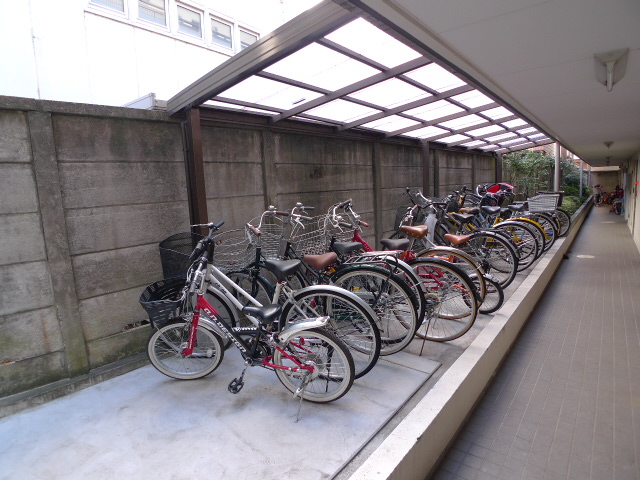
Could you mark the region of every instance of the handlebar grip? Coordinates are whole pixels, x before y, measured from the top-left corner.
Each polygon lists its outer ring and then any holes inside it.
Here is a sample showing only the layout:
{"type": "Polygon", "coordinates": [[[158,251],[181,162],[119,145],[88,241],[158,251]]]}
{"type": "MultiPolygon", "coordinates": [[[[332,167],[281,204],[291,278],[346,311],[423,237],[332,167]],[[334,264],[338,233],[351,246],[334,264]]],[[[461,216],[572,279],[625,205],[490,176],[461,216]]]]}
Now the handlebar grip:
{"type": "Polygon", "coordinates": [[[200,256],[204,249],[204,239],[200,240],[191,254],[188,261],[192,262],[194,261],[200,256]]]}
{"type": "Polygon", "coordinates": [[[314,219],[311,217],[300,215],[298,217],[303,220],[307,221],[311,221],[314,219]]]}
{"type": "Polygon", "coordinates": [[[369,226],[368,222],[362,221],[360,221],[360,225],[364,227],[367,227],[367,229],[370,225],[369,226]]]}
{"type": "Polygon", "coordinates": [[[261,237],[261,231],[256,227],[248,223],[246,225],[249,230],[255,235],[259,237],[260,235],[261,237]]]}
{"type": "Polygon", "coordinates": [[[352,198],[350,198],[345,201],[337,205],[338,208],[344,208],[349,205],[352,204],[352,198]]]}

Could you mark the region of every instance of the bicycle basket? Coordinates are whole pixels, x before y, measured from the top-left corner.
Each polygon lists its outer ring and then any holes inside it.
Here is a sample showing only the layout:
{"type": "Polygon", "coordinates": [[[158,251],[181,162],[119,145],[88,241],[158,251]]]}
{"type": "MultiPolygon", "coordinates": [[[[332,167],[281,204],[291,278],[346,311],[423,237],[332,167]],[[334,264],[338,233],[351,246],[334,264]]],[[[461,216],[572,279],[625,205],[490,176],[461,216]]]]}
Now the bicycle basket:
{"type": "Polygon", "coordinates": [[[531,212],[551,212],[556,209],[558,204],[559,194],[544,194],[531,197],[527,200],[528,206],[528,210],[531,212]]]}
{"type": "Polygon", "coordinates": [[[562,191],[540,191],[536,193],[539,195],[558,194],[559,196],[558,200],[557,207],[561,207],[563,199],[564,193],[566,192],[562,191]]]}
{"type": "Polygon", "coordinates": [[[248,227],[246,230],[249,237],[252,242],[257,245],[259,243],[261,246],[261,254],[264,259],[276,259],[281,258],[281,252],[285,228],[285,221],[282,217],[275,214],[269,215],[266,214],[253,219],[248,223],[260,230],[261,234],[259,239],[248,227]]]}
{"type": "Polygon", "coordinates": [[[242,270],[255,260],[255,246],[244,229],[239,230],[233,230],[222,232],[214,237],[215,245],[213,260],[213,264],[222,271],[226,272],[242,270]]]}
{"type": "Polygon", "coordinates": [[[409,206],[401,206],[396,209],[396,213],[394,223],[394,230],[398,233],[400,233],[400,225],[405,223],[404,222],[405,216],[407,215],[409,208],[412,208],[409,206]]]}
{"type": "Polygon", "coordinates": [[[181,313],[181,308],[184,298],[184,288],[186,280],[182,277],[173,277],[164,279],[150,284],[143,292],[140,297],[139,302],[148,314],[152,328],[160,328],[166,325],[169,321],[180,317],[181,313]]]}
{"type": "Polygon", "coordinates": [[[325,214],[314,217],[309,221],[303,221],[304,227],[297,225],[291,235],[290,242],[298,255],[310,255],[327,253],[329,247],[330,236],[328,237],[325,225],[326,215],[325,214]]]}
{"type": "Polygon", "coordinates": [[[167,278],[178,276],[186,277],[186,273],[191,264],[189,258],[199,241],[204,237],[198,234],[190,232],[181,233],[175,234],[161,241],[159,246],[162,268],[164,277],[167,278]]]}

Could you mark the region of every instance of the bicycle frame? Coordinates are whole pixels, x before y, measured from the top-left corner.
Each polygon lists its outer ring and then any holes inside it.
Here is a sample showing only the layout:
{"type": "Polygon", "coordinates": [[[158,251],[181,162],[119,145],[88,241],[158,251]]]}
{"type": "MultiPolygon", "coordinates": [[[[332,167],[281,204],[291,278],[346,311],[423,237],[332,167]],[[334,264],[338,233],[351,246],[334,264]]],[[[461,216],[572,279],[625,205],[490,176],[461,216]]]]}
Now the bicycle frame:
{"type": "MultiPolygon", "coordinates": [[[[246,315],[256,327],[233,327],[222,318],[215,308],[208,302],[204,296],[207,284],[218,274],[230,281],[217,267],[208,264],[206,277],[198,271],[200,288],[194,289],[197,299],[190,325],[189,339],[185,348],[182,352],[183,355],[192,355],[196,340],[197,328],[201,321],[206,326],[212,328],[214,324],[218,329],[239,349],[244,359],[274,370],[281,369],[297,372],[301,370],[305,370],[312,374],[313,366],[304,365],[280,347],[279,341],[288,341],[294,336],[308,329],[323,327],[327,325],[330,317],[320,317],[299,322],[289,325],[278,332],[271,332],[262,328],[259,321],[252,316],[246,315]],[[262,334],[267,334],[271,346],[279,351],[287,358],[295,363],[298,367],[286,367],[272,363],[272,354],[261,358],[256,356],[257,350],[260,344],[258,340],[262,334]],[[252,333],[252,346],[240,335],[243,333],[252,333]]],[[[244,306],[231,295],[223,285],[218,285],[222,293],[235,305],[240,309],[244,306]]],[[[239,286],[233,284],[234,290],[257,306],[262,306],[239,286]]],[[[304,344],[293,343],[299,348],[304,349],[304,344]]],[[[198,283],[197,279],[194,283],[198,283]]]]}

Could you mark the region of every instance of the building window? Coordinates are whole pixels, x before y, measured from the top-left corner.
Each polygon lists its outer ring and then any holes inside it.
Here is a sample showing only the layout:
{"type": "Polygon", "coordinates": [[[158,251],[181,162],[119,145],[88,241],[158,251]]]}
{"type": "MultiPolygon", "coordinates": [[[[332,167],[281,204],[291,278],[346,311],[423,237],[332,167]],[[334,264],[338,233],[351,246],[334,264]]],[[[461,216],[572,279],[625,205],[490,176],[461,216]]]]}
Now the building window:
{"type": "Polygon", "coordinates": [[[202,29],[201,31],[202,18],[200,13],[193,11],[181,6],[177,6],[178,18],[178,31],[195,37],[202,38],[202,29]]]}
{"type": "Polygon", "coordinates": [[[212,28],[212,43],[223,46],[232,50],[233,46],[232,31],[232,26],[228,24],[218,20],[214,18],[211,18],[212,28]]]}
{"type": "Polygon", "coordinates": [[[138,0],[138,14],[139,18],[145,20],[161,25],[166,25],[165,0],[138,0]]]}
{"type": "Polygon", "coordinates": [[[255,34],[242,30],[240,30],[240,40],[241,44],[240,49],[243,50],[245,49],[258,40],[258,36],[255,34]]]}
{"type": "Polygon", "coordinates": [[[113,9],[122,12],[124,12],[124,0],[91,0],[91,3],[113,9]]]}

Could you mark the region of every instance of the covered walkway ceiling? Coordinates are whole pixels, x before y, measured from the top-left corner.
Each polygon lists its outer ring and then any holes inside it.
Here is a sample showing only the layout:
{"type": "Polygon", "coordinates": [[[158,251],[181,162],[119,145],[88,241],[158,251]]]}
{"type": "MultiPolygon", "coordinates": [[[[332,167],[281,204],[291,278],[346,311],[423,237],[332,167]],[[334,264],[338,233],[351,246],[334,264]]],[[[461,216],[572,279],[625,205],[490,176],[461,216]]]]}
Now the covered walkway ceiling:
{"type": "MultiPolygon", "coordinates": [[[[572,90],[582,85],[578,78],[569,86],[565,77],[553,90],[540,92],[538,68],[542,58],[558,61],[546,41],[546,22],[553,22],[543,14],[530,19],[535,23],[527,29],[523,23],[509,23],[516,12],[550,8],[549,3],[556,5],[552,13],[557,15],[557,4],[575,4],[574,16],[584,21],[584,10],[594,9],[595,2],[522,0],[506,8],[491,0],[476,2],[429,2],[406,0],[326,0],[207,74],[167,102],[170,115],[195,106],[246,111],[268,117],[273,124],[289,119],[331,125],[337,132],[354,129],[373,131],[382,138],[399,136],[461,148],[500,153],[551,143],[554,138],[593,165],[604,165],[606,160],[620,164],[640,148],[640,91],[636,58],[640,41],[636,21],[634,29],[636,43],[627,46],[635,49],[628,62],[626,77],[610,92],[596,82],[592,54],[589,59],[589,100],[593,100],[595,109],[589,109],[589,101],[572,90]],[[516,82],[503,63],[513,62],[524,72],[516,82]],[[626,104],[611,111],[602,108],[626,94],[626,104]],[[491,76],[482,68],[502,66],[491,76]],[[619,126],[616,116],[624,115],[628,125],[619,126]],[[507,49],[513,58],[500,58],[507,49]],[[613,121],[620,131],[606,127],[613,121]],[[614,141],[609,150],[602,142],[614,141]],[[635,90],[623,86],[625,82],[634,86],[635,90]],[[474,55],[467,59],[465,49],[474,55]],[[532,72],[528,81],[527,68],[532,72]]],[[[640,19],[640,8],[631,0],[611,0],[612,10],[620,12],[625,6],[640,19]]],[[[575,41],[570,36],[561,38],[573,45],[575,41]]],[[[611,43],[602,41],[605,51],[611,43]]]]}

